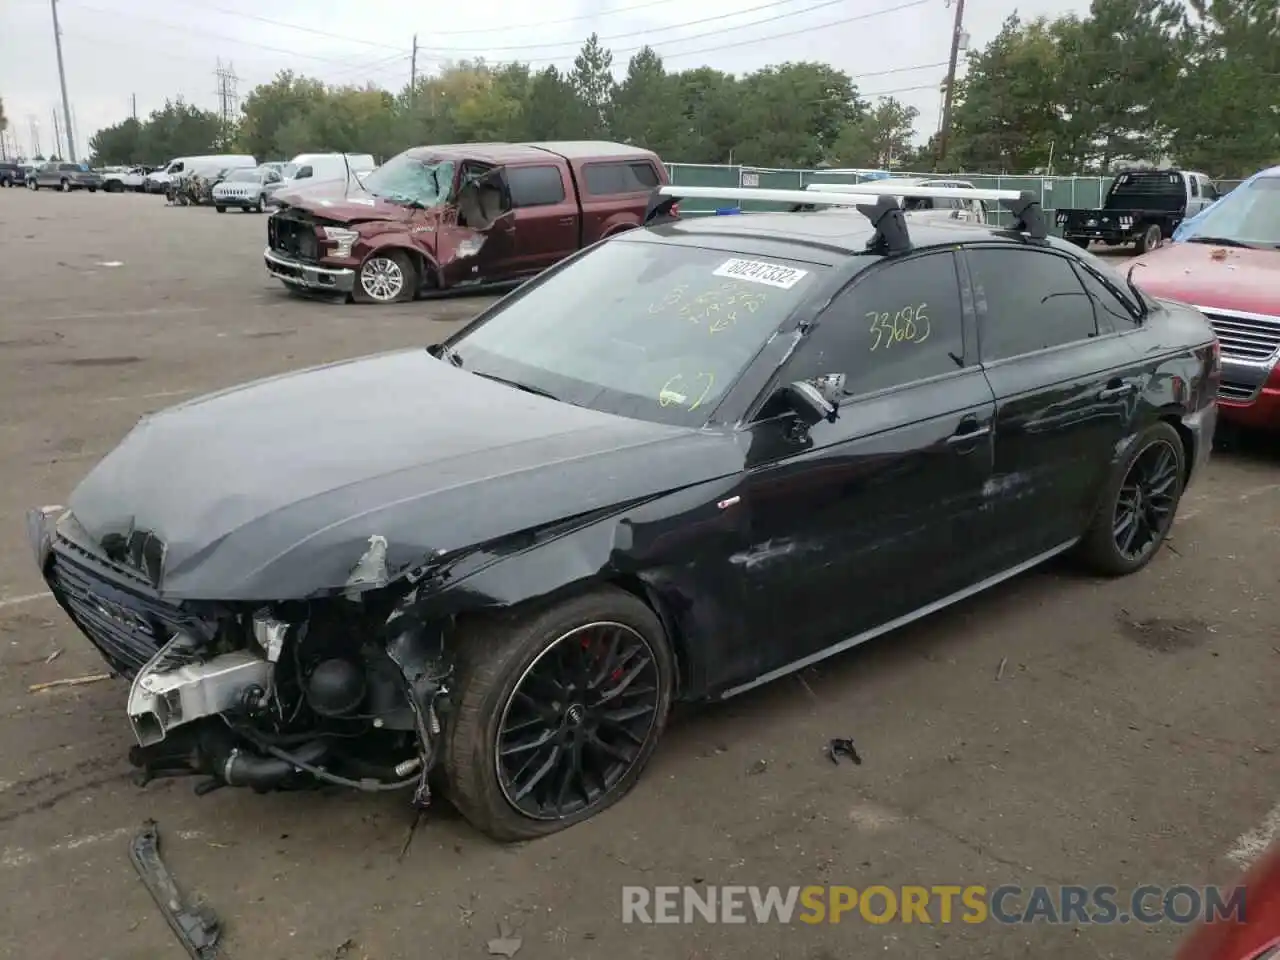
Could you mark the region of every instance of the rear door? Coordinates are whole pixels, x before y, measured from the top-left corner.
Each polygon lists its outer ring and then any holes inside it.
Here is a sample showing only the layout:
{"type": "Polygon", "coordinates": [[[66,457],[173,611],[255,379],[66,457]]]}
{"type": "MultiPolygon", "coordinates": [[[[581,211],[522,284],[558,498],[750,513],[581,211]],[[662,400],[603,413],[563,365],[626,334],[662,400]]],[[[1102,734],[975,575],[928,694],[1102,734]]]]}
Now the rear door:
{"type": "Polygon", "coordinates": [[[886,261],[868,270],[834,299],[780,373],[780,383],[845,375],[845,394],[837,419],[804,430],[790,413],[765,408],[751,431],[748,480],[749,542],[731,559],[743,576],[748,615],[777,639],[762,655],[761,674],[835,647],[979,581],[988,567],[982,498],[992,470],[994,398],[977,361],[974,339],[967,337],[955,256],[948,250],[886,261]]]}
{"type": "Polygon", "coordinates": [[[1121,329],[1087,285],[1101,283],[1076,258],[1050,248],[1005,245],[967,248],[962,255],[969,269],[978,319],[982,363],[996,400],[994,468],[989,505],[997,522],[992,539],[1000,545],[1002,567],[1010,567],[1053,549],[1078,536],[1089,522],[1123,441],[1137,424],[1141,394],[1155,370],[1156,361],[1145,359],[1133,345],[1132,329],[1121,329]]]}
{"type": "Polygon", "coordinates": [[[506,175],[515,214],[515,251],[511,266],[517,275],[537,273],[553,265],[579,249],[579,211],[573,185],[567,178],[567,168],[563,164],[543,163],[506,167],[506,175]]]}

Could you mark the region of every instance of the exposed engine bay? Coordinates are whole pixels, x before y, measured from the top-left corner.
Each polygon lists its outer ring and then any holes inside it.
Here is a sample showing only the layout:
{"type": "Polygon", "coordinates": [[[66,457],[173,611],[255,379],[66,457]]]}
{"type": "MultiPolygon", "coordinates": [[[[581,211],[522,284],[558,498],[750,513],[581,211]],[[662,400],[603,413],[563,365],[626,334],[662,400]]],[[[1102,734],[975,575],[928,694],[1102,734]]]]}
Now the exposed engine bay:
{"type": "Polygon", "coordinates": [[[225,618],[202,636],[196,629],[178,630],[133,678],[128,698],[128,714],[137,742],[130,755],[143,783],[158,777],[205,774],[210,780],[196,789],[202,793],[223,786],[244,786],[259,791],[308,788],[325,782],[368,791],[414,789],[414,804],[421,807],[431,800],[426,776],[433,768],[448,674],[441,626],[430,627],[412,614],[411,596],[384,615],[366,605],[366,595],[355,593],[318,602],[297,602],[225,618]]]}

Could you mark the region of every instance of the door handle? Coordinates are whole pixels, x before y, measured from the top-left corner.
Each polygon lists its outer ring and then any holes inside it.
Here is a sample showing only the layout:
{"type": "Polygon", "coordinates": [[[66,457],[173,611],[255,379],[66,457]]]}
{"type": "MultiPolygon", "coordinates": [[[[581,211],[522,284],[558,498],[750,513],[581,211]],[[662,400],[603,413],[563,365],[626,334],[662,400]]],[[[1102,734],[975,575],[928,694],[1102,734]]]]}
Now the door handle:
{"type": "Polygon", "coordinates": [[[1111,400],[1129,396],[1137,392],[1138,388],[1137,384],[1131,381],[1127,381],[1100,390],[1097,396],[1099,400],[1111,400]]]}
{"type": "Polygon", "coordinates": [[[567,216],[559,219],[559,223],[562,225],[571,225],[576,224],[577,218],[573,216],[567,216]]]}
{"type": "Polygon", "coordinates": [[[961,428],[958,428],[956,433],[947,438],[946,443],[949,445],[958,445],[963,444],[990,434],[993,430],[989,424],[984,426],[976,426],[972,429],[963,432],[961,428]]]}

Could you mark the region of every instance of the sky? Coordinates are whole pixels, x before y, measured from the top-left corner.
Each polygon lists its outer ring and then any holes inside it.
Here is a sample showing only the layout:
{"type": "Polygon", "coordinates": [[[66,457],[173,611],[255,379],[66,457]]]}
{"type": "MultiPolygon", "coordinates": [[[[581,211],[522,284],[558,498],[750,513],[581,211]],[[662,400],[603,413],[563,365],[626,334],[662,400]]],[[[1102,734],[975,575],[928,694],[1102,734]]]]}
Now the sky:
{"type": "MultiPolygon", "coordinates": [[[[77,156],[83,159],[92,133],[136,111],[140,119],[176,95],[207,109],[218,108],[218,67],[234,71],[239,97],[285,68],[337,84],[373,82],[398,92],[410,79],[410,53],[417,34],[419,73],[433,74],[448,60],[483,57],[490,62],[525,61],[536,67],[570,67],[580,45],[593,30],[614,53],[615,72],[621,77],[630,55],[648,43],[673,71],[705,66],[739,74],[789,60],[823,61],[851,75],[865,96],[892,95],[920,110],[917,131],[921,139],[937,129],[955,10],[950,0],[602,0],[543,0],[535,5],[502,0],[450,4],[400,0],[56,0],[77,156]]],[[[64,127],[50,0],[0,0],[0,92],[10,124],[5,150],[33,154],[33,135],[45,155],[52,152],[56,125],[64,127]]],[[[1015,10],[1024,17],[1086,11],[1088,0],[968,0],[963,23],[973,50],[993,39],[1004,19],[1015,10]]]]}

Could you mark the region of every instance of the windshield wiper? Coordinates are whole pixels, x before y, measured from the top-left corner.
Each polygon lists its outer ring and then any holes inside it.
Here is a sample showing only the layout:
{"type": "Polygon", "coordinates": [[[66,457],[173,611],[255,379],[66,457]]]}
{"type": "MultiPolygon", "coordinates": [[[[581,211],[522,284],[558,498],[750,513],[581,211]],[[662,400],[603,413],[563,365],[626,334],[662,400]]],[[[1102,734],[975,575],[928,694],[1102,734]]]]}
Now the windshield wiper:
{"type": "Polygon", "coordinates": [[[546,390],[484,372],[470,371],[476,375],[514,388],[532,394],[553,400],[560,401],[559,397],[546,390]]]}
{"type": "Polygon", "coordinates": [[[1245,248],[1253,248],[1252,244],[1234,239],[1225,237],[1203,236],[1198,236],[1189,237],[1185,242],[1190,243],[1199,243],[1232,247],[1245,248]]]}

